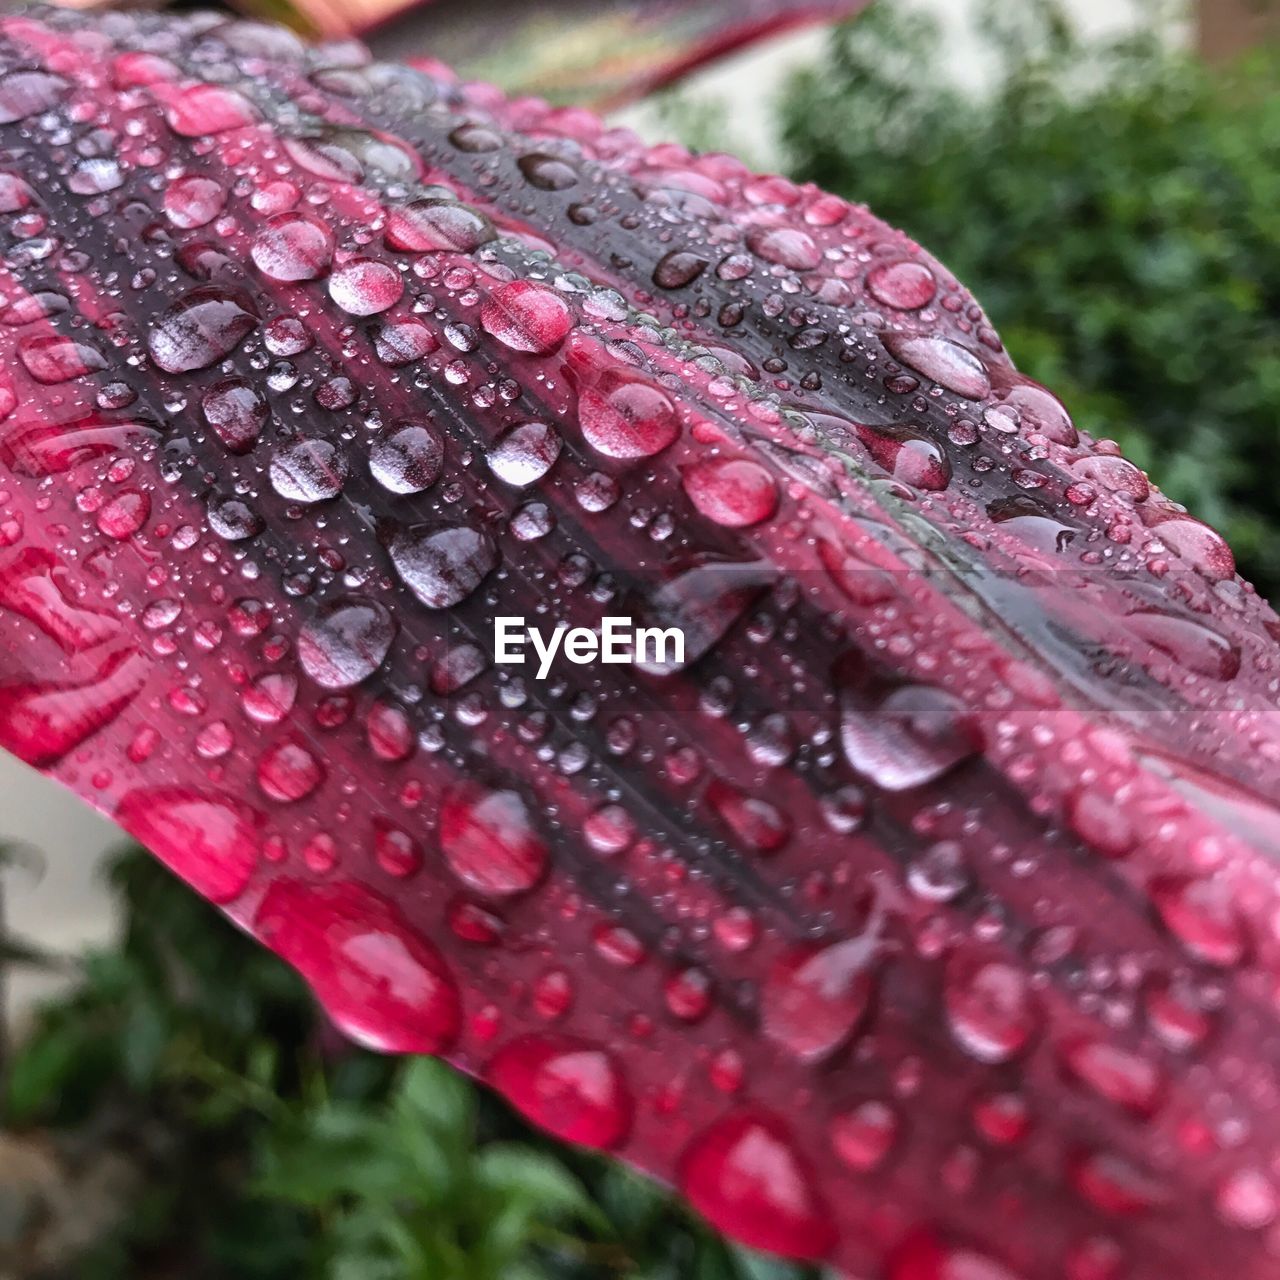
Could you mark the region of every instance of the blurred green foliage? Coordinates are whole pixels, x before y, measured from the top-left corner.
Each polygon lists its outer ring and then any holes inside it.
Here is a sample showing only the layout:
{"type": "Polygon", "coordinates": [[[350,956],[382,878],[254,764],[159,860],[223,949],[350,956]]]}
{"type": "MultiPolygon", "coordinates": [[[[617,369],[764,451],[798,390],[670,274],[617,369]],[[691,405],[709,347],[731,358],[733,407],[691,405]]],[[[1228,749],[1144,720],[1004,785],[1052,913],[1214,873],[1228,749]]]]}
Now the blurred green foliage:
{"type": "Polygon", "coordinates": [[[386,1059],[346,1044],[318,1012],[300,980],[138,849],[116,858],[109,873],[126,921],[120,946],[86,956],[73,991],[46,1007],[6,1071],[0,1127],[76,1151],[101,1150],[123,1154],[133,1171],[116,1224],[67,1268],[30,1276],[33,1280],[431,1280],[812,1280],[814,1273],[748,1254],[724,1244],[651,1183],[603,1159],[559,1146],[533,1132],[497,1101],[433,1059],[386,1059]]]}
{"type": "Polygon", "coordinates": [[[1113,439],[1171,495],[1227,534],[1244,573],[1275,599],[1280,593],[1280,162],[1280,58],[1263,52],[1241,67],[1211,70],[1162,46],[1150,33],[1101,43],[1080,37],[1057,0],[988,1],[977,14],[979,65],[948,68],[943,53],[956,49],[919,13],[884,0],[832,37],[825,58],[794,81],[782,106],[782,132],[792,174],[857,200],[918,239],[975,291],[1020,367],[1061,394],[1082,429],[1113,439]],[[982,91],[956,89],[956,70],[982,91]]]}

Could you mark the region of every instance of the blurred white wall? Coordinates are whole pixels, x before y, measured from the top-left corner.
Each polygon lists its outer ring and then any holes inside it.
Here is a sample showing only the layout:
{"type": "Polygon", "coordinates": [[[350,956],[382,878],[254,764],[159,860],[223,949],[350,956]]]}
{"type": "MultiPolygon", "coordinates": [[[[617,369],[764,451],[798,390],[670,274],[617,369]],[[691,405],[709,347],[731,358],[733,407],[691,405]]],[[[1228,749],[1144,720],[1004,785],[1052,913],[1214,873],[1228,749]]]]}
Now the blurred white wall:
{"type": "MultiPolygon", "coordinates": [[[[119,838],[112,826],[55,786],[13,760],[0,756],[0,843],[23,842],[40,851],[45,869],[38,879],[19,869],[6,875],[6,900],[11,928],[52,948],[72,952],[110,937],[114,926],[109,903],[97,876],[103,853],[119,838]]],[[[753,162],[768,163],[777,153],[770,129],[771,104],[790,71],[819,55],[824,37],[820,30],[809,30],[765,45],[701,73],[689,86],[692,92],[734,102],[733,130],[753,162]]],[[[986,70],[980,47],[973,40],[966,19],[974,0],[878,0],[934,13],[945,22],[955,51],[949,59],[961,80],[980,88],[986,70]]],[[[1134,0],[1071,0],[1087,28],[1102,32],[1134,21],[1134,0]]],[[[51,987],[48,980],[18,973],[12,981],[11,1012],[20,1011],[51,987]]],[[[619,113],[622,120],[655,139],[662,135],[661,121],[652,108],[641,106],[619,113]]],[[[424,31],[429,30],[429,13],[423,12],[424,31]]]]}

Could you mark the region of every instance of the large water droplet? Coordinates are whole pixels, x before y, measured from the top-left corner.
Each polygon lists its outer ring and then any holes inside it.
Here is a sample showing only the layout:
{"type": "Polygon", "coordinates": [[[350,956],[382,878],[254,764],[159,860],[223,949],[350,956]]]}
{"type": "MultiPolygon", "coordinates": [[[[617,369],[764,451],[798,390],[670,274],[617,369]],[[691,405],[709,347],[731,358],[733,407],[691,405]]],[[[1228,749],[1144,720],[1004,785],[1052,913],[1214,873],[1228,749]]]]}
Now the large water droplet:
{"type": "Polygon", "coordinates": [[[422,525],[399,531],[392,538],[389,549],[392,561],[400,577],[422,603],[433,609],[448,609],[466,599],[496,566],[499,558],[496,546],[488,535],[469,526],[457,525],[434,526],[422,525]]]}
{"type": "MultiPolygon", "coordinates": [[[[333,256],[334,238],[327,225],[317,218],[299,212],[287,212],[271,217],[250,246],[250,256],[258,269],[275,281],[294,282],[318,279],[328,271],[333,256]]],[[[339,300],[346,310],[352,309],[339,300]]]]}
{"type": "Polygon", "coordinates": [[[969,399],[979,400],[989,395],[991,390],[990,380],[980,359],[967,349],[946,339],[892,332],[881,335],[885,346],[895,359],[956,394],[969,399]]]}
{"type": "Polygon", "coordinates": [[[177,91],[166,104],[166,120],[175,133],[185,137],[201,137],[220,133],[252,124],[258,119],[257,114],[249,100],[234,90],[221,86],[209,84],[199,84],[177,91]]]}
{"type": "Polygon", "coordinates": [[[386,659],[397,630],[393,617],[384,606],[373,600],[357,596],[344,596],[327,604],[303,626],[298,637],[298,657],[304,671],[316,683],[328,689],[343,689],[353,687],[372,675],[386,659]]]}
{"type": "Polygon", "coordinates": [[[776,512],[779,500],[778,486],[772,474],[764,466],[748,459],[716,458],[693,464],[682,472],[682,486],[700,513],[720,525],[736,528],[748,527],[771,518],[776,512]]]}
{"type": "Polygon", "coordinates": [[[481,314],[481,324],[486,331],[508,347],[518,352],[541,355],[550,354],[560,347],[572,327],[572,313],[566,301],[551,288],[529,281],[517,280],[498,285],[484,303],[481,314]]]}
{"type": "Polygon", "coordinates": [[[541,422],[529,422],[514,426],[505,431],[489,449],[486,456],[489,466],[497,477],[506,483],[518,487],[526,487],[542,479],[555,463],[560,454],[563,441],[553,427],[541,422]]]}
{"type": "Polygon", "coordinates": [[[931,270],[922,263],[907,261],[880,264],[870,271],[867,277],[867,288],[874,298],[884,305],[901,310],[913,310],[925,307],[934,299],[937,289],[937,282],[931,270]]]}
{"type": "Polygon", "coordinates": [[[529,1035],[509,1043],[492,1059],[485,1077],[529,1119],[563,1140],[601,1149],[613,1149],[623,1144],[631,1129],[633,1106],[619,1063],[609,1051],[578,1039],[549,1035],[529,1035]]]}
{"type": "Polygon", "coordinates": [[[59,76],[40,70],[18,70],[0,77],[0,125],[11,124],[55,107],[63,99],[70,87],[67,81],[59,76]]]}
{"type": "Polygon", "coordinates": [[[579,401],[579,421],[586,442],[604,456],[621,460],[633,460],[652,457],[673,443],[679,434],[679,423],[674,403],[664,392],[647,382],[621,374],[606,374],[599,384],[582,389],[579,401]]]}
{"type": "Polygon", "coordinates": [[[534,827],[528,807],[522,797],[513,790],[491,790],[469,783],[452,787],[442,799],[440,814],[440,845],[447,862],[460,881],[481,894],[500,897],[524,893],[534,888],[546,872],[550,852],[534,827]]]}
{"type": "Polygon", "coordinates": [[[317,755],[299,738],[287,738],[268,748],[259,759],[257,767],[258,783],[266,795],[280,803],[291,803],[304,799],[315,791],[325,779],[325,769],[317,755]]]}
{"type": "Polygon", "coordinates": [[[331,442],[321,439],[302,439],[278,449],[271,459],[269,473],[272,486],[279,495],[289,501],[308,504],[330,500],[340,493],[348,473],[347,461],[331,442]]]}
{"type": "Polygon", "coordinates": [[[721,1119],[692,1141],[679,1162],[679,1183],[686,1197],[714,1226],[753,1247],[804,1260],[822,1260],[836,1244],[836,1229],[828,1207],[823,1201],[812,1173],[795,1148],[787,1125],[777,1116],[761,1111],[742,1111],[721,1119]]]}
{"type": "Polygon", "coordinates": [[[443,252],[471,253],[495,237],[493,226],[483,214],[465,205],[439,200],[425,199],[412,202],[389,213],[385,237],[386,243],[391,249],[413,252],[443,252]]]}
{"type": "Polygon", "coordinates": [[[328,288],[330,296],[338,306],[349,314],[362,317],[377,314],[387,310],[398,302],[403,293],[403,281],[398,271],[387,263],[371,258],[352,258],[335,268],[329,279],[328,288]]]}
{"type": "Polygon", "coordinates": [[[334,1021],[353,1039],[381,1053],[434,1054],[448,1049],[456,1039],[462,1022],[458,989],[440,953],[408,923],[392,903],[353,882],[317,886],[284,879],[270,886],[255,917],[255,930],[278,954],[302,973],[334,1021]]]}
{"type": "Polygon", "coordinates": [[[799,1060],[811,1066],[829,1059],[850,1041],[866,1012],[873,987],[873,965],[881,942],[876,938],[856,937],[824,948],[810,947],[793,951],[776,962],[761,992],[761,1024],[764,1034],[799,1060]]]}
{"type": "Polygon", "coordinates": [[[88,343],[61,334],[48,334],[25,337],[18,343],[18,356],[32,378],[45,385],[55,385],[107,367],[105,358],[97,348],[88,343]]]}
{"type": "Polygon", "coordinates": [[[370,470],[376,480],[389,492],[400,495],[419,493],[430,487],[439,476],[444,458],[444,442],[439,432],[428,422],[406,422],[395,423],[374,441],[370,454],[370,470]]]}
{"type": "Polygon", "coordinates": [[[269,411],[268,404],[257,387],[243,378],[227,378],[214,383],[203,396],[201,406],[204,415],[228,451],[234,454],[243,454],[252,449],[265,425],[269,411]]]}
{"type": "Polygon", "coordinates": [[[841,741],[848,764],[888,791],[902,791],[929,783],[976,753],[981,744],[978,730],[960,699],[932,686],[910,685],[899,687],[868,706],[848,690],[842,691],[841,741]]]}
{"type": "Polygon", "coordinates": [[[1004,1063],[1022,1051],[1036,1034],[1039,1018],[1037,1005],[1025,973],[1015,965],[962,949],[954,953],[947,965],[944,990],[944,1001],[948,1022],[957,1041],[974,1058],[986,1063],[1004,1063]]]}
{"type": "Polygon", "coordinates": [[[259,861],[263,823],[262,815],[226,794],[176,787],[131,790],[118,803],[115,820],[203,896],[220,905],[236,900],[247,886],[259,861]]]}
{"type": "Polygon", "coordinates": [[[207,286],[193,290],[168,308],[151,326],[147,339],[150,356],[163,371],[176,374],[205,368],[227,357],[260,322],[256,308],[248,293],[207,286]]]}

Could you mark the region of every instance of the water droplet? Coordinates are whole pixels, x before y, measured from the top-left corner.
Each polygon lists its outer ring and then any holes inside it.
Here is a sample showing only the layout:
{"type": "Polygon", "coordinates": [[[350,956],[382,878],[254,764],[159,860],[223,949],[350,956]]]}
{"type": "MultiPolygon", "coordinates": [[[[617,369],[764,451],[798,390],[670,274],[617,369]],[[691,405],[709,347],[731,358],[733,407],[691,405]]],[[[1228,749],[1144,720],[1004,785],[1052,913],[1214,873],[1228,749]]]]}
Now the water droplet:
{"type": "Polygon", "coordinates": [[[630,1133],[634,1107],[619,1063],[608,1051],[584,1041],[556,1035],[528,1035],[511,1042],[498,1053],[486,1069],[486,1078],[528,1119],[563,1140],[603,1150],[620,1147],[630,1133]]]}
{"type": "Polygon", "coordinates": [[[280,803],[292,803],[305,798],[314,792],[325,779],[325,770],[317,756],[300,740],[287,738],[268,748],[259,759],[257,767],[257,780],[264,793],[280,803]]]}
{"type": "Polygon", "coordinates": [[[795,1148],[789,1130],[780,1118],[762,1111],[742,1111],[720,1119],[692,1141],[679,1162],[679,1183],[688,1200],[716,1227],[750,1246],[802,1260],[818,1261],[825,1257],[836,1244],[836,1229],[828,1206],[824,1203],[810,1169],[795,1148]]]}
{"type": "Polygon", "coordinates": [[[800,1061],[811,1066],[828,1060],[850,1041],[866,1013],[873,987],[873,964],[881,944],[879,938],[858,936],[824,948],[810,947],[795,950],[775,963],[761,991],[761,1025],[765,1035],[800,1061]]]}
{"type": "Polygon", "coordinates": [[[921,432],[906,426],[890,426],[874,427],[858,425],[857,435],[876,462],[897,479],[914,488],[932,491],[943,491],[952,479],[952,466],[945,452],[937,442],[921,432]]]}
{"type": "Polygon", "coordinates": [[[55,385],[94,372],[101,371],[107,367],[106,361],[97,348],[88,343],[59,334],[23,337],[18,344],[18,355],[23,365],[32,378],[45,385],[55,385]]]}
{"type": "Polygon", "coordinates": [[[211,178],[198,175],[190,175],[175,180],[166,187],[163,199],[163,209],[170,222],[179,229],[191,229],[205,226],[220,214],[226,202],[226,191],[220,183],[211,178]]]}
{"type": "Polygon", "coordinates": [[[549,355],[560,347],[572,327],[572,313],[566,301],[551,288],[529,281],[517,280],[498,285],[482,306],[481,323],[485,331],[514,351],[538,355],[549,355]]]}
{"type": "Polygon", "coordinates": [[[255,916],[255,928],[266,943],[305,977],[336,1024],[360,1044],[384,1053],[436,1054],[451,1048],[461,1028],[461,1006],[457,987],[440,953],[407,923],[394,905],[360,885],[348,882],[320,886],[285,880],[272,884],[255,916]]]}
{"type": "Polygon", "coordinates": [[[321,439],[301,439],[277,450],[270,462],[269,473],[272,486],[279,495],[289,501],[308,504],[326,501],[338,496],[347,477],[347,462],[331,442],[321,439]]]}
{"type": "Polygon", "coordinates": [[[926,306],[936,297],[937,283],[931,270],[923,264],[910,261],[879,264],[868,273],[867,288],[876,300],[886,306],[901,310],[916,310],[926,306]]]}
{"type": "Polygon", "coordinates": [[[1165,1078],[1159,1067],[1152,1061],[1104,1039],[1079,1039],[1059,1047],[1059,1058],[1067,1075],[1091,1089],[1102,1098],[1140,1117],[1149,1117],[1154,1113],[1163,1097],[1165,1078]]]}
{"type": "Polygon", "coordinates": [[[1191,956],[1207,964],[1225,968],[1237,967],[1244,959],[1248,949],[1247,934],[1228,885],[1215,880],[1165,877],[1154,881],[1150,888],[1151,900],[1164,924],[1191,956]]]}
{"type": "Polygon", "coordinates": [[[493,226],[484,215],[465,205],[444,201],[427,199],[415,201],[390,212],[385,235],[386,245],[395,250],[413,252],[442,252],[471,253],[496,237],[493,226]]]}
{"type": "Polygon", "coordinates": [[[883,342],[890,354],[898,361],[956,394],[975,401],[986,398],[991,392],[990,380],[980,359],[967,349],[946,339],[891,332],[882,335],[883,342]]]}
{"type": "Polygon", "coordinates": [[[431,486],[439,476],[444,459],[444,442],[438,431],[430,423],[405,421],[394,424],[375,440],[370,453],[370,470],[376,480],[391,493],[404,495],[422,492],[431,486]]]}
{"type": "Polygon", "coordinates": [[[387,310],[398,302],[403,292],[403,281],[398,271],[388,264],[373,258],[351,258],[333,270],[328,283],[329,295],[338,306],[349,314],[362,317],[377,314],[387,310]]]}
{"type": "Polygon", "coordinates": [[[252,300],[246,293],[209,286],[193,290],[171,306],[154,322],[148,333],[148,349],[154,362],[165,372],[177,374],[205,368],[223,359],[236,349],[246,336],[258,326],[259,318],[252,300]]]}
{"type": "Polygon", "coordinates": [[[489,790],[476,784],[461,784],[450,789],[442,799],[440,815],[440,845],[447,862],[457,878],[474,891],[490,896],[510,896],[531,891],[545,874],[550,852],[535,830],[528,808],[519,794],[510,790],[489,790]]]}
{"type": "Polygon", "coordinates": [[[1211,581],[1222,581],[1235,576],[1235,564],[1233,554],[1224,539],[1212,528],[1190,517],[1180,516],[1161,520],[1153,526],[1155,533],[1166,546],[1211,581]]]}
{"type": "Polygon", "coordinates": [[[433,609],[448,609],[466,599],[498,564],[498,551],[492,540],[480,530],[461,525],[430,526],[422,525],[397,532],[392,539],[389,550],[392,561],[401,579],[422,603],[433,609]]]}
{"type": "Polygon", "coordinates": [[[517,162],[519,168],[527,183],[539,189],[549,191],[559,191],[566,190],[576,185],[579,179],[577,171],[569,164],[556,156],[538,153],[531,153],[520,157],[517,162]]]}
{"type": "MultiPolygon", "coordinates": [[[[266,276],[279,282],[296,282],[318,279],[328,271],[333,256],[334,238],[327,225],[314,216],[296,212],[285,212],[270,218],[254,239],[250,248],[250,255],[255,265],[266,276]]],[[[353,309],[335,295],[335,300],[348,311],[353,309]]],[[[355,314],[370,314],[363,310],[355,314]]]]}
{"type": "Polygon", "coordinates": [[[126,540],[141,530],[149,517],[151,509],[151,500],[148,494],[139,490],[125,490],[113,496],[98,511],[96,521],[98,529],[106,536],[120,540],[126,540]]]}
{"type": "Polygon", "coordinates": [[[932,782],[980,750],[978,730],[960,700],[938,688],[910,684],[894,690],[868,707],[848,690],[842,691],[841,741],[848,764],[888,791],[902,791],[932,782]]]}
{"type": "Polygon", "coordinates": [[[254,446],[266,422],[269,412],[268,404],[256,386],[241,378],[227,378],[214,383],[203,396],[201,406],[205,418],[229,452],[236,454],[246,453],[254,446]]]}
{"type": "Polygon", "coordinates": [[[709,264],[706,259],[691,251],[673,250],[665,255],[656,265],[653,274],[654,282],[662,289],[673,290],[686,287],[699,277],[709,264]]]}
{"type": "Polygon", "coordinates": [[[277,724],[285,719],[295,705],[298,689],[298,683],[295,677],[283,672],[267,672],[257,678],[241,694],[241,706],[246,716],[260,724],[277,724]]]}
{"type": "Polygon", "coordinates": [[[199,84],[177,91],[166,104],[166,119],[171,129],[182,137],[201,137],[225,132],[255,123],[258,117],[252,105],[243,95],[226,87],[209,84],[199,84]]]}
{"type": "Polygon", "coordinates": [[[881,1166],[894,1147],[901,1127],[898,1115],[889,1104],[872,1099],[851,1110],[835,1117],[831,1127],[831,1143],[833,1149],[846,1167],[858,1173],[867,1173],[881,1166]]]}
{"type": "Polygon", "coordinates": [[[298,658],[306,674],[321,687],[335,690],[353,687],[369,677],[383,664],[390,650],[397,628],[390,612],[378,602],[358,596],[345,596],[326,604],[301,630],[298,637],[298,658]]]}
{"type": "Polygon", "coordinates": [[[893,1253],[884,1280],[1021,1280],[1018,1275],[987,1255],[968,1248],[947,1243],[930,1233],[922,1232],[915,1235],[893,1253]]]}
{"type": "Polygon", "coordinates": [[[589,445],[604,456],[621,460],[634,460],[653,457],[672,444],[679,434],[679,422],[673,402],[665,393],[647,382],[621,374],[610,373],[594,386],[584,388],[579,398],[579,421],[584,437],[589,445]]]}
{"type": "Polygon", "coordinates": [[[262,815],[224,794],[176,787],[131,790],[119,802],[114,817],[119,824],[204,897],[218,904],[227,904],[240,896],[247,886],[259,862],[263,822],[262,815]]]}
{"type": "Polygon", "coordinates": [[[562,449],[562,439],[552,426],[539,422],[528,422],[508,428],[489,449],[486,456],[489,466],[499,479],[515,487],[526,487],[542,479],[556,462],[562,449]]]}
{"type": "Polygon", "coordinates": [[[760,464],[747,459],[717,458],[691,465],[682,471],[682,486],[700,513],[720,525],[736,528],[747,527],[768,520],[776,513],[779,500],[778,486],[771,473],[760,464]]]}
{"type": "Polygon", "coordinates": [[[749,795],[717,779],[713,779],[707,788],[707,801],[740,844],[752,851],[767,854],[775,853],[785,845],[791,836],[792,825],[786,815],[774,805],[761,798],[749,795]]]}
{"type": "Polygon", "coordinates": [[[1172,658],[1189,671],[1217,680],[1231,680],[1239,673],[1242,653],[1238,644],[1197,621],[1153,610],[1141,610],[1129,615],[1130,626],[1149,645],[1172,658]]]}
{"type": "Polygon", "coordinates": [[[819,266],[822,260],[821,252],[811,236],[800,230],[788,227],[753,228],[747,235],[747,246],[758,258],[796,270],[812,270],[819,266]]]}
{"type": "Polygon", "coordinates": [[[147,661],[135,653],[125,649],[105,658],[90,678],[55,682],[14,682],[0,685],[0,746],[35,767],[46,767],[60,760],[93,735],[112,723],[141,691],[147,675],[147,661]]]}
{"type": "Polygon", "coordinates": [[[981,1062],[994,1064],[1009,1061],[1026,1047],[1036,1033],[1039,1021],[1038,1009],[1025,973],[1014,965],[966,950],[954,952],[947,965],[944,988],[944,1000],[947,1019],[954,1037],[964,1050],[981,1062]]]}
{"type": "Polygon", "coordinates": [[[0,77],[0,125],[10,124],[52,109],[60,103],[70,88],[68,82],[59,76],[38,70],[17,70],[0,77]]]}

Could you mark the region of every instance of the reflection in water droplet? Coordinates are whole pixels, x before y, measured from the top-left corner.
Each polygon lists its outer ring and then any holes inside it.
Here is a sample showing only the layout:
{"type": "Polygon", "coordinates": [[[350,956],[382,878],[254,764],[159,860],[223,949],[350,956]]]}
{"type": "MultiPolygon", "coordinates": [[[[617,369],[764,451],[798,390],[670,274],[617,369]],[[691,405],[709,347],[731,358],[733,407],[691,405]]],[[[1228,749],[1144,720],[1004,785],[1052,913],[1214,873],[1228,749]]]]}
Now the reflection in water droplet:
{"type": "Polygon", "coordinates": [[[250,248],[250,255],[257,268],[273,280],[289,283],[317,279],[326,274],[332,259],[335,239],[326,224],[311,215],[294,212],[285,212],[270,218],[255,238],[250,248]]]}
{"type": "Polygon", "coordinates": [[[883,343],[894,358],[950,391],[969,399],[983,399],[991,393],[990,379],[980,359],[967,349],[946,339],[893,332],[882,334],[883,343]]]}
{"type": "Polygon", "coordinates": [[[980,736],[962,701],[932,686],[910,685],[898,688],[868,705],[848,689],[842,691],[841,741],[848,764],[888,791],[902,791],[930,783],[980,750],[980,736]]]}
{"type": "Polygon", "coordinates": [[[579,422],[587,443],[604,456],[620,460],[632,460],[653,457],[672,444],[680,431],[674,403],[665,393],[649,383],[621,374],[610,374],[597,385],[584,388],[579,398],[579,422]]]}
{"type": "Polygon", "coordinates": [[[506,483],[516,487],[525,487],[542,479],[555,463],[561,452],[562,440],[553,427],[541,422],[529,422],[514,426],[505,431],[486,453],[487,462],[496,476],[506,483]]]}
{"type": "Polygon", "coordinates": [[[717,524],[734,528],[748,527],[770,519],[776,512],[779,500],[778,486],[771,473],[760,464],[747,459],[717,458],[694,464],[682,472],[683,487],[699,512],[717,524]]]}
{"type": "Polygon", "coordinates": [[[465,205],[439,200],[426,199],[412,202],[389,213],[385,237],[387,246],[398,251],[471,253],[495,237],[493,226],[484,215],[465,205]]]}

